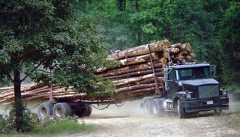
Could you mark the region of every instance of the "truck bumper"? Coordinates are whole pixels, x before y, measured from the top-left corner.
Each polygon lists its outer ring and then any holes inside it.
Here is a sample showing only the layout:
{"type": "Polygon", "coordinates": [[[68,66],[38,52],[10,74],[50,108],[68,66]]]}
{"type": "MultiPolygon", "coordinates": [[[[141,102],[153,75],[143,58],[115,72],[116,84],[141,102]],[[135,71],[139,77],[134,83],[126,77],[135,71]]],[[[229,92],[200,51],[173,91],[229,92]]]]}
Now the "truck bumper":
{"type": "Polygon", "coordinates": [[[221,109],[222,110],[228,110],[229,108],[229,98],[225,96],[225,97],[218,98],[206,99],[189,99],[181,100],[181,104],[185,109],[186,113],[194,112],[205,111],[221,109]]]}

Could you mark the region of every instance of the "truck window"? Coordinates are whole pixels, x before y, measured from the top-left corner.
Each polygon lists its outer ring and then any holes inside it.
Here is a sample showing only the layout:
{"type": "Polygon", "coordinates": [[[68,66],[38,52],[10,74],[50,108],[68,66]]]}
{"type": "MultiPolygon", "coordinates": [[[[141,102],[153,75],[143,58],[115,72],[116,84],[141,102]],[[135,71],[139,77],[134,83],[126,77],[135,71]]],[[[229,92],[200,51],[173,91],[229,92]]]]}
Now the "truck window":
{"type": "Polygon", "coordinates": [[[172,70],[171,69],[168,75],[168,80],[174,80],[174,71],[172,70]]]}
{"type": "Polygon", "coordinates": [[[193,71],[193,77],[196,78],[209,78],[210,76],[210,74],[209,67],[197,67],[199,68],[194,68],[193,71]]]}
{"type": "Polygon", "coordinates": [[[191,73],[193,73],[192,70],[193,69],[182,69],[178,72],[180,72],[179,75],[180,73],[180,78],[183,79],[187,79],[191,78],[193,74],[191,73]]]}
{"type": "Polygon", "coordinates": [[[193,68],[188,68],[180,69],[176,71],[177,79],[180,80],[178,79],[182,80],[193,79],[208,78],[210,77],[210,74],[209,67],[195,67],[193,68]]]}

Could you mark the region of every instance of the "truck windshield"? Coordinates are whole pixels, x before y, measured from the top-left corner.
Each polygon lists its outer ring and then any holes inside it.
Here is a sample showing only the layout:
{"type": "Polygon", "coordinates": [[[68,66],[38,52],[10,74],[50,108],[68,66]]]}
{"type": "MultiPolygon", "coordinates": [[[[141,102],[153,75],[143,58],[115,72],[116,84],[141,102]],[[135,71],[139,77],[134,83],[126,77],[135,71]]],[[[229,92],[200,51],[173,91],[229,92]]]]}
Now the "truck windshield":
{"type": "Polygon", "coordinates": [[[177,80],[181,80],[194,79],[206,78],[210,78],[210,76],[209,67],[198,67],[194,68],[188,68],[180,69],[176,70],[176,72],[177,80]]]}

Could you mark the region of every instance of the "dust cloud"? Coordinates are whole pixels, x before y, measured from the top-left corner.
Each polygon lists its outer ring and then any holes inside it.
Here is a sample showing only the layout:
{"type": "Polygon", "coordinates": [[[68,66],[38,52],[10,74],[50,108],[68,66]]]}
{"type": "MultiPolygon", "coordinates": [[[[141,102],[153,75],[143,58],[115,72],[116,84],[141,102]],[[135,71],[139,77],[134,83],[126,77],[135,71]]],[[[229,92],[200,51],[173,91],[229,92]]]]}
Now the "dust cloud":
{"type": "Polygon", "coordinates": [[[140,104],[144,102],[143,98],[142,100],[128,101],[122,103],[124,104],[112,104],[105,109],[103,110],[99,110],[94,107],[96,107],[100,109],[106,107],[106,105],[98,105],[100,106],[94,105],[92,107],[93,109],[91,117],[97,116],[110,117],[123,117],[140,116],[144,116],[149,114],[145,113],[144,109],[142,109],[140,108],[140,104]],[[104,116],[102,115],[103,113],[104,111],[104,116]]]}
{"type": "Polygon", "coordinates": [[[228,113],[235,112],[240,110],[240,103],[239,99],[236,98],[234,94],[228,94],[229,98],[229,110],[225,111],[228,113]]]}
{"type": "MultiPolygon", "coordinates": [[[[104,118],[111,117],[125,117],[144,116],[150,116],[150,114],[148,114],[143,110],[145,109],[140,108],[140,104],[144,102],[144,99],[139,99],[141,100],[129,101],[123,102],[123,104],[119,104],[115,105],[116,104],[111,104],[110,106],[104,105],[92,105],[93,107],[92,106],[93,111],[92,112],[91,117],[99,117],[99,116],[104,118]],[[106,107],[108,107],[107,108],[103,110],[97,110],[102,108],[106,107]]],[[[224,113],[232,113],[240,110],[240,102],[233,94],[229,94],[230,101],[229,106],[229,110],[223,110],[224,113]]],[[[33,113],[37,113],[37,108],[39,104],[43,103],[44,102],[37,101],[33,101],[31,102],[27,102],[27,108],[33,112],[33,113]]],[[[4,116],[8,115],[9,112],[11,108],[10,104],[5,106],[0,106],[0,115],[4,116]]]]}

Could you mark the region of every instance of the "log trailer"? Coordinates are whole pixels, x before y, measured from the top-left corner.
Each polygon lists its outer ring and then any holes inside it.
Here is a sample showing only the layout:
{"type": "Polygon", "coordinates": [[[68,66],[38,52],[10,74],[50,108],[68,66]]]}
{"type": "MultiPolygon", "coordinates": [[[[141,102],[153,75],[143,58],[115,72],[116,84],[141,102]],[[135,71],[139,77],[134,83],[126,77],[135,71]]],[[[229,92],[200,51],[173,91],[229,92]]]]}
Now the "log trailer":
{"type": "Polygon", "coordinates": [[[166,112],[170,111],[177,112],[179,117],[182,118],[195,114],[199,113],[201,111],[208,111],[213,110],[216,112],[220,112],[223,110],[229,110],[229,100],[226,89],[222,88],[221,90],[220,87],[219,82],[212,77],[210,72],[213,68],[215,73],[215,67],[205,63],[203,64],[190,64],[170,65],[164,68],[165,84],[165,90],[159,90],[158,95],[145,99],[144,103],[141,104],[141,108],[144,108],[147,112],[157,116],[163,116],[166,112]]]}

